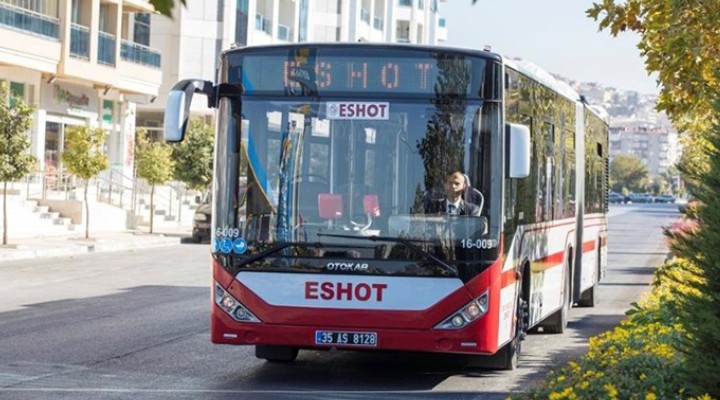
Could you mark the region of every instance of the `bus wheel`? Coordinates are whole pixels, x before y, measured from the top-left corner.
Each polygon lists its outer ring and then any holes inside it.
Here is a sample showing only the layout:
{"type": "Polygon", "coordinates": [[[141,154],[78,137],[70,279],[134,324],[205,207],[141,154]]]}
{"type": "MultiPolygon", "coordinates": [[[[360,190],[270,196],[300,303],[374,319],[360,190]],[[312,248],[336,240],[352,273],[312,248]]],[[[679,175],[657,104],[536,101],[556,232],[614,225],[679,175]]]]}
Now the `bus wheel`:
{"type": "Polygon", "coordinates": [[[515,337],[506,345],[493,355],[489,356],[471,356],[470,366],[502,370],[514,370],[517,368],[521,351],[521,342],[525,339],[528,322],[528,304],[521,296],[518,300],[516,327],[515,337]]]}
{"type": "Polygon", "coordinates": [[[289,346],[265,345],[255,345],[255,356],[259,359],[264,359],[271,362],[292,362],[298,357],[298,348],[289,346]]]}
{"type": "Polygon", "coordinates": [[[541,325],[544,333],[556,333],[561,334],[566,331],[568,323],[568,316],[571,303],[570,282],[571,278],[570,273],[571,268],[570,264],[566,270],[566,275],[564,280],[563,299],[563,303],[559,309],[544,322],[541,325]]]}

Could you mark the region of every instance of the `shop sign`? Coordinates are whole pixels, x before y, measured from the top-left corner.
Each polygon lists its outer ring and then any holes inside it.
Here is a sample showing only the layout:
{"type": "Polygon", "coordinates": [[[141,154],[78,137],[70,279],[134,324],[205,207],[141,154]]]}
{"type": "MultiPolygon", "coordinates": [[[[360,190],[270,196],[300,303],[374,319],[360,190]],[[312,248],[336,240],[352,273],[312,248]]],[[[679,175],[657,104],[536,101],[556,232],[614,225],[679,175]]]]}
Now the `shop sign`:
{"type": "Polygon", "coordinates": [[[93,119],[98,118],[98,95],[96,89],[65,83],[53,83],[51,84],[45,84],[43,88],[43,107],[49,112],[76,116],[93,119]]]}

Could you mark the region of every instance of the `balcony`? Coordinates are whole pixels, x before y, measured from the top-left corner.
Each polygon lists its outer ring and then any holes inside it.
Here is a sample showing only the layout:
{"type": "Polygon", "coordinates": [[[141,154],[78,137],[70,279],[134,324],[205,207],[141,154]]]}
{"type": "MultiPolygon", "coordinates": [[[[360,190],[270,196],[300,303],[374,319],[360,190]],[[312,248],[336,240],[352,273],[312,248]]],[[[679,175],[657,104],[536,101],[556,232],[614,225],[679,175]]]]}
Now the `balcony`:
{"type": "Polygon", "coordinates": [[[116,43],[115,36],[111,34],[103,32],[99,32],[98,53],[98,64],[100,64],[114,67],[116,64],[115,54],[116,47],[116,43]]]}
{"type": "Polygon", "coordinates": [[[124,40],[121,43],[121,59],[127,61],[138,64],[156,68],[160,68],[161,64],[161,56],[159,51],[143,45],[124,40]]]}
{"type": "Polygon", "coordinates": [[[59,19],[25,9],[17,7],[4,3],[0,3],[0,25],[46,38],[55,39],[59,39],[59,19]]]}
{"type": "Polygon", "coordinates": [[[73,23],[71,25],[70,56],[85,60],[89,60],[89,39],[90,31],[88,27],[73,23]]]}

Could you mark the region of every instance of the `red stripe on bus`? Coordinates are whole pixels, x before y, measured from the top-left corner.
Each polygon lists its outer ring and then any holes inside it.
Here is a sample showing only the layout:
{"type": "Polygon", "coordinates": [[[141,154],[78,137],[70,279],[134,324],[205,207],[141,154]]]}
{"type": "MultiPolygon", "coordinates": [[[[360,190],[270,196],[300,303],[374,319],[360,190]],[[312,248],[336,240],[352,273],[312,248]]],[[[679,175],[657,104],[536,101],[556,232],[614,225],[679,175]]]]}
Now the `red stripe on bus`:
{"type": "Polygon", "coordinates": [[[536,260],[531,263],[531,269],[536,272],[545,270],[563,263],[565,257],[565,253],[566,252],[562,251],[557,253],[551,254],[540,259],[536,260]]]}
{"type": "Polygon", "coordinates": [[[517,272],[513,269],[505,271],[501,274],[501,283],[500,287],[503,288],[515,283],[517,279],[517,272]]]}
{"type": "Polygon", "coordinates": [[[595,250],[596,246],[595,247],[596,243],[593,239],[593,241],[584,242],[583,247],[583,253],[590,252],[594,250],[595,250]]]}

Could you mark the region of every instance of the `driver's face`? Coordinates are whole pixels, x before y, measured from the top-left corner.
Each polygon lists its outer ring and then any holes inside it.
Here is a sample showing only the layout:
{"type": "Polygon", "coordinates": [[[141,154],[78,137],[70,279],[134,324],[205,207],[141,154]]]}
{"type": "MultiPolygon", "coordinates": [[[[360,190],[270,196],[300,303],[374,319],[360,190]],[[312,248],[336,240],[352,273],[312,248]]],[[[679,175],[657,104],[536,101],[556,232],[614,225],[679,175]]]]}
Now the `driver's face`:
{"type": "Polygon", "coordinates": [[[445,184],[445,188],[447,196],[454,199],[461,195],[465,188],[465,184],[463,175],[458,174],[453,174],[447,178],[445,184]]]}

